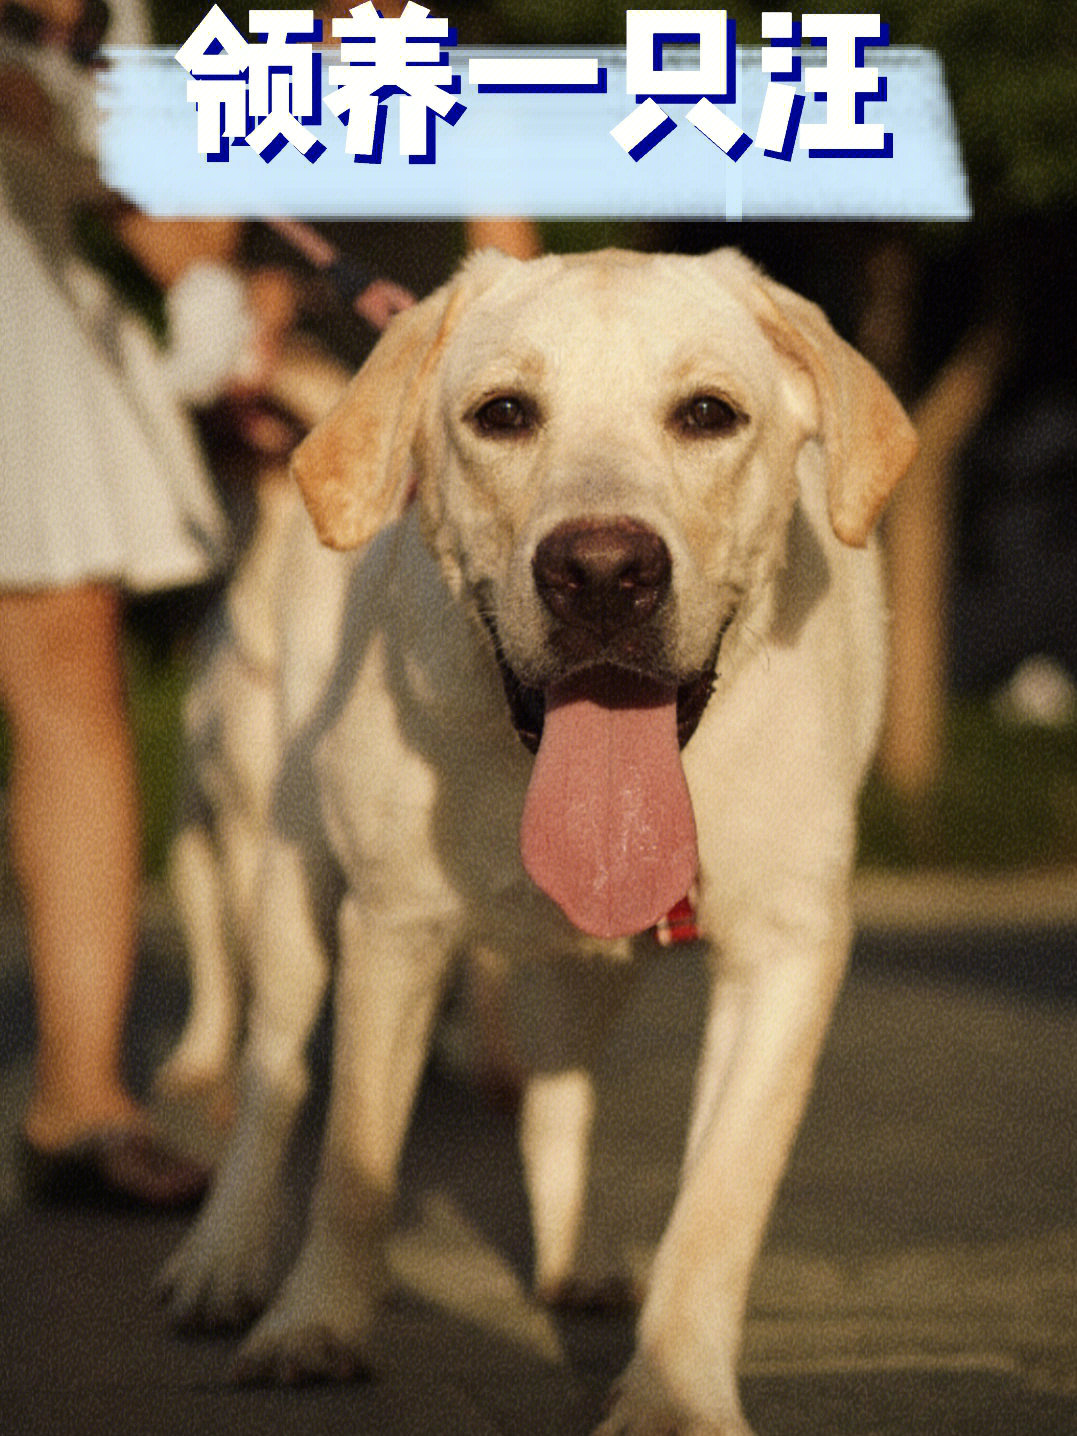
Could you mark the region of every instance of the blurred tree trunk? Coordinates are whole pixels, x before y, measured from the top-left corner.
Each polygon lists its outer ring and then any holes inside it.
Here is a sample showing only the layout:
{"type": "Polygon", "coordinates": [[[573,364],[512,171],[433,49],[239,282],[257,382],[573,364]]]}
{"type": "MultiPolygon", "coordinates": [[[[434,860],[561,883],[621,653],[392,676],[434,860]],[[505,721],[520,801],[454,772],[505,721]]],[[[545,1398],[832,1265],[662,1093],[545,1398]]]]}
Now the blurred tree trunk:
{"type": "MultiPolygon", "coordinates": [[[[892,623],[889,694],[879,757],[881,775],[898,794],[911,801],[926,797],[939,778],[943,758],[948,666],[947,643],[955,477],[961,455],[988,411],[1006,358],[1005,325],[1000,316],[968,331],[910,411],[920,437],[920,453],[890,502],[883,531],[888,560],[892,623]]],[[[912,243],[902,234],[885,237],[870,250],[865,267],[866,298],[858,336],[858,344],[900,395],[908,396],[912,365],[911,327],[917,306],[918,270],[912,243]]]]}
{"type": "Polygon", "coordinates": [[[943,758],[948,666],[947,641],[952,548],[955,475],[961,455],[987,413],[996,389],[1005,356],[1005,336],[1001,323],[992,320],[968,333],[911,411],[922,445],[917,457],[890,504],[886,528],[892,620],[889,697],[879,759],[882,775],[900,795],[912,799],[927,795],[938,779],[943,758]]]}

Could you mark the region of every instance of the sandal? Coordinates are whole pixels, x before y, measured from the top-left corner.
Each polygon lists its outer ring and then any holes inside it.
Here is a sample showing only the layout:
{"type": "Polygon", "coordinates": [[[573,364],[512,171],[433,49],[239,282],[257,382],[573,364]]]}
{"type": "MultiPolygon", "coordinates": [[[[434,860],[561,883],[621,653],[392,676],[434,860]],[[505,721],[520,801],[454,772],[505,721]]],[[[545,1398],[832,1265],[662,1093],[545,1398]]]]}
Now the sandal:
{"type": "Polygon", "coordinates": [[[31,1201],[54,1205],[77,1205],[100,1208],[177,1210],[194,1206],[205,1193],[211,1176],[208,1167],[183,1155],[155,1134],[139,1130],[107,1129],[91,1133],[55,1151],[42,1150],[23,1136],[18,1141],[23,1189],[31,1201]]]}

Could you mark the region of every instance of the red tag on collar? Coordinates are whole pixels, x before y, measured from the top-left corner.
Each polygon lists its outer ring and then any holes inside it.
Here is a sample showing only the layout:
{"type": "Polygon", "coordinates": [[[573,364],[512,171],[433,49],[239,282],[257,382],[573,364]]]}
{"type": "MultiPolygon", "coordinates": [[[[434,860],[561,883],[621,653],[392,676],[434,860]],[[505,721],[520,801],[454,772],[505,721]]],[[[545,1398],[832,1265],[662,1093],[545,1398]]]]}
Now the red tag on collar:
{"type": "Polygon", "coordinates": [[[654,938],[660,946],[666,947],[698,940],[700,935],[696,920],[695,910],[690,894],[679,902],[652,930],[654,938]]]}

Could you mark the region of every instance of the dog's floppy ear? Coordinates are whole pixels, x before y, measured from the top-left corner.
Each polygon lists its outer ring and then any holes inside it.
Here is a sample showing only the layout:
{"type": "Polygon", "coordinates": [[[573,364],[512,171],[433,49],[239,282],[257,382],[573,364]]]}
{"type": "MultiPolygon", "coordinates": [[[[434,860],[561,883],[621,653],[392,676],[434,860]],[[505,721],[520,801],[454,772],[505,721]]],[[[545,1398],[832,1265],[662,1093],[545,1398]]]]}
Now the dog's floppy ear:
{"type": "Polygon", "coordinates": [[[407,502],[409,457],[422,397],[423,381],[447,336],[457,285],[453,280],[423,301],[395,315],[338,404],[295,450],[291,469],[322,542],[339,550],[358,547],[403,510],[407,502]]]}
{"type": "Polygon", "coordinates": [[[751,301],[760,324],[778,350],[809,375],[816,391],[819,433],[827,456],[828,505],[832,527],[840,540],[854,547],[864,545],[891,491],[909,467],[919,445],[914,429],[898,400],[870,363],[834,331],[820,307],[755,270],[751,282],[751,301]]]}

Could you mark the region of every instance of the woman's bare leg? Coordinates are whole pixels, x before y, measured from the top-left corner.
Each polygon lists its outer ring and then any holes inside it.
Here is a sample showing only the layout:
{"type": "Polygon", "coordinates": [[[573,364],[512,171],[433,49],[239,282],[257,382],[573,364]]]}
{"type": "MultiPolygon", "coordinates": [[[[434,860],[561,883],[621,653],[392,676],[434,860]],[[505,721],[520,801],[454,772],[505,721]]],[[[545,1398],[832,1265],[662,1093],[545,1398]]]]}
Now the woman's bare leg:
{"type": "Polygon", "coordinates": [[[10,801],[13,856],[25,908],[38,1027],[34,1084],[25,1123],[26,1138],[41,1149],[55,1149],[85,1132],[104,1127],[138,1127],[145,1121],[122,1079],[122,1039],[134,965],[139,873],[139,805],[122,661],[120,597],[108,585],[90,585],[29,593],[0,593],[0,699],[11,720],[14,754],[10,801]]]}

